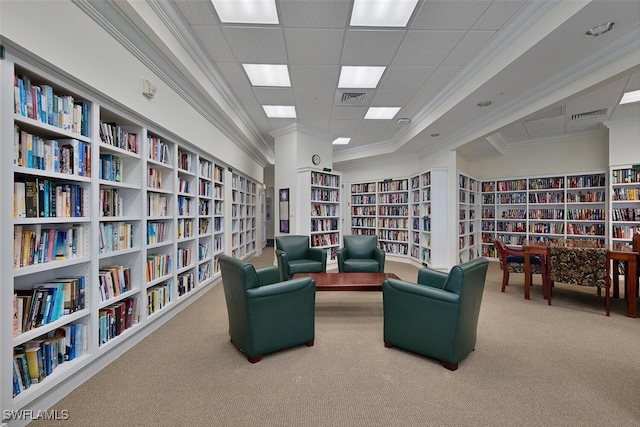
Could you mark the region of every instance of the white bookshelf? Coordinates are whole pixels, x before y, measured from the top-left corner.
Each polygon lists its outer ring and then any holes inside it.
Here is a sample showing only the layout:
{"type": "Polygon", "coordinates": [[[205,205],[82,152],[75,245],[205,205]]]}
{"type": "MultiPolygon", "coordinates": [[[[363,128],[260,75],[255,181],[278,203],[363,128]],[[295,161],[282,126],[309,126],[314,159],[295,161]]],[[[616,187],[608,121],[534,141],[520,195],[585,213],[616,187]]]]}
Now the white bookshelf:
{"type": "Polygon", "coordinates": [[[609,175],[609,211],[610,213],[608,221],[609,227],[609,234],[612,243],[619,244],[630,245],[633,234],[640,232],[640,169],[631,167],[633,165],[625,165],[623,166],[610,168],[609,175]]]}
{"type": "Polygon", "coordinates": [[[327,250],[327,264],[337,263],[337,251],[341,244],[341,191],[342,177],[340,173],[315,170],[306,168],[298,170],[298,194],[299,200],[296,207],[298,222],[298,234],[310,235],[310,246],[327,250]]]}
{"type": "Polygon", "coordinates": [[[480,196],[480,180],[462,173],[458,173],[458,260],[460,263],[469,261],[482,255],[480,227],[481,223],[480,196]]]}
{"type": "Polygon", "coordinates": [[[232,183],[231,190],[232,192],[231,203],[232,214],[231,219],[231,255],[241,259],[245,259],[255,253],[257,233],[256,230],[256,220],[257,186],[254,181],[244,176],[234,172],[232,175],[232,183]]]}
{"type": "Polygon", "coordinates": [[[520,245],[526,240],[543,241],[552,241],[567,239],[607,241],[607,197],[606,174],[600,171],[592,172],[545,176],[522,177],[492,180],[484,180],[481,185],[482,216],[481,225],[482,252],[484,256],[495,257],[492,241],[497,236],[510,245],[520,245]]]}
{"type": "MultiPolygon", "coordinates": [[[[42,257],[15,255],[13,246],[2,249],[0,296],[0,341],[0,400],[3,410],[42,409],[43,402],[54,402],[70,390],[69,384],[79,385],[88,378],[87,370],[100,369],[180,310],[185,302],[219,280],[215,259],[227,249],[226,210],[228,201],[225,166],[196,147],[144,122],[144,118],[88,93],[69,78],[38,64],[9,56],[0,62],[2,94],[14,94],[14,75],[27,76],[33,86],[50,86],[54,94],[69,96],[86,103],[84,131],[82,121],[68,123],[67,129],[15,112],[14,96],[3,96],[0,105],[0,135],[7,142],[0,147],[1,195],[13,202],[2,204],[1,237],[6,241],[23,242],[23,232],[39,235],[70,236],[58,256],[42,257]],[[13,355],[22,347],[47,338],[62,330],[69,330],[75,324],[79,341],[75,358],[60,364],[37,383],[13,395],[13,355]],[[83,278],[84,293],[66,313],[53,315],[31,326],[31,321],[15,336],[12,322],[14,293],[33,293],[33,287],[64,278],[83,278]],[[40,206],[38,184],[48,189],[47,212],[26,211],[26,181],[40,206]],[[52,162],[53,139],[74,155],[73,168],[67,157],[56,163],[52,162]],[[22,132],[31,143],[31,164],[25,143],[24,154],[21,145],[22,132]],[[57,216],[51,216],[55,194],[57,216]],[[14,197],[21,202],[14,206],[14,197]]],[[[242,176],[243,209],[240,218],[244,221],[245,243],[243,249],[246,256],[255,251],[257,183],[242,176]]]]}
{"type": "Polygon", "coordinates": [[[404,178],[402,179],[390,179],[377,182],[378,220],[378,238],[380,247],[388,254],[405,256],[409,256],[409,188],[408,179],[404,178]]]}

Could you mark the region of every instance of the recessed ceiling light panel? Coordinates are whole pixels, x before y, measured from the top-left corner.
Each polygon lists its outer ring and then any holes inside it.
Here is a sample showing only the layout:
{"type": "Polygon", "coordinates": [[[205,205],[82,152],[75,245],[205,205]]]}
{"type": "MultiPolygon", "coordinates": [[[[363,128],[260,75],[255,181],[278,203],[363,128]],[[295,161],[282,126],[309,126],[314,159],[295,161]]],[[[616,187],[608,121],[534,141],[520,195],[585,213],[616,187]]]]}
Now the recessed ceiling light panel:
{"type": "Polygon", "coordinates": [[[289,87],[291,86],[287,65],[259,64],[242,64],[253,86],[289,87]]]}
{"type": "Polygon", "coordinates": [[[393,118],[402,107],[370,107],[365,115],[364,119],[371,120],[388,120],[393,118]]]}
{"type": "Polygon", "coordinates": [[[334,145],[345,145],[349,144],[351,138],[341,137],[337,138],[331,143],[334,145]]]}
{"type": "Polygon", "coordinates": [[[338,86],[340,88],[376,88],[381,77],[385,70],[385,66],[342,66],[338,86]]]}
{"type": "Polygon", "coordinates": [[[221,22],[226,23],[273,24],[279,24],[275,0],[211,0],[221,22]]]}
{"type": "Polygon", "coordinates": [[[636,102],[640,101],[640,90],[635,90],[637,91],[626,92],[623,96],[619,104],[623,104],[636,102]]]}
{"type": "Polygon", "coordinates": [[[355,0],[354,2],[350,24],[352,26],[385,27],[405,27],[407,24],[417,4],[418,0],[355,0]]]}
{"type": "Polygon", "coordinates": [[[268,118],[296,118],[296,111],[294,106],[289,106],[267,105],[263,105],[263,108],[268,118]]]}

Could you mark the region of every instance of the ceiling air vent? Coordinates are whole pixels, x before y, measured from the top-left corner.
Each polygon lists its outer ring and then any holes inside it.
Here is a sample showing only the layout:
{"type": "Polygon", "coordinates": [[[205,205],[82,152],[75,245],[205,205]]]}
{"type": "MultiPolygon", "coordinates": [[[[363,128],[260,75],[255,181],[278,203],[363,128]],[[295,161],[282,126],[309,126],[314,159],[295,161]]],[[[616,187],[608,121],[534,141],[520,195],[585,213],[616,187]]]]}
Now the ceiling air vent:
{"type": "Polygon", "coordinates": [[[359,104],[363,103],[366,96],[366,93],[343,93],[341,103],[348,104],[359,104]]]}
{"type": "Polygon", "coordinates": [[[571,116],[571,121],[579,120],[584,119],[605,116],[607,112],[607,109],[599,109],[601,110],[597,110],[575,114],[571,116]]]}

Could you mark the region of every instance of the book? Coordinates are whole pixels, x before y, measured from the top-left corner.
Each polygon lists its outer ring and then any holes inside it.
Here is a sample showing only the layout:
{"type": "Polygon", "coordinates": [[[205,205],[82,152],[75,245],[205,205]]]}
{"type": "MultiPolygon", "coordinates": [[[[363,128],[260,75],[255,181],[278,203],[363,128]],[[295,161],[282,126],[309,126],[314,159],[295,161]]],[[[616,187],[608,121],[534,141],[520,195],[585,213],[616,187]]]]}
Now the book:
{"type": "Polygon", "coordinates": [[[44,363],[42,349],[39,345],[32,347],[26,349],[25,352],[29,371],[30,379],[32,384],[41,382],[45,378],[44,363]]]}

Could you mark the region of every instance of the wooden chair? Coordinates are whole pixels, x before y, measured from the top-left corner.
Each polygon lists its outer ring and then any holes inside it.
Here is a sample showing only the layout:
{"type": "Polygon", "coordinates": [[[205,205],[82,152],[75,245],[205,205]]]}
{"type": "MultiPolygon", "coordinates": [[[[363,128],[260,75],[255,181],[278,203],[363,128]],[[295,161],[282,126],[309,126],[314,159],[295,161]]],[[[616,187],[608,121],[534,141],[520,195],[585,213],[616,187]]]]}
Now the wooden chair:
{"type": "MultiPolygon", "coordinates": [[[[497,238],[494,241],[494,245],[496,249],[500,263],[500,267],[503,272],[502,286],[501,291],[505,292],[506,286],[508,285],[510,273],[524,273],[524,252],[522,248],[507,247],[501,239],[497,238]]],[[[542,276],[543,288],[546,289],[545,284],[547,284],[546,270],[544,268],[540,258],[536,256],[531,256],[530,262],[531,266],[531,277],[534,274],[541,274],[542,276]]],[[[548,298],[547,291],[545,293],[545,297],[548,298]]]]}

